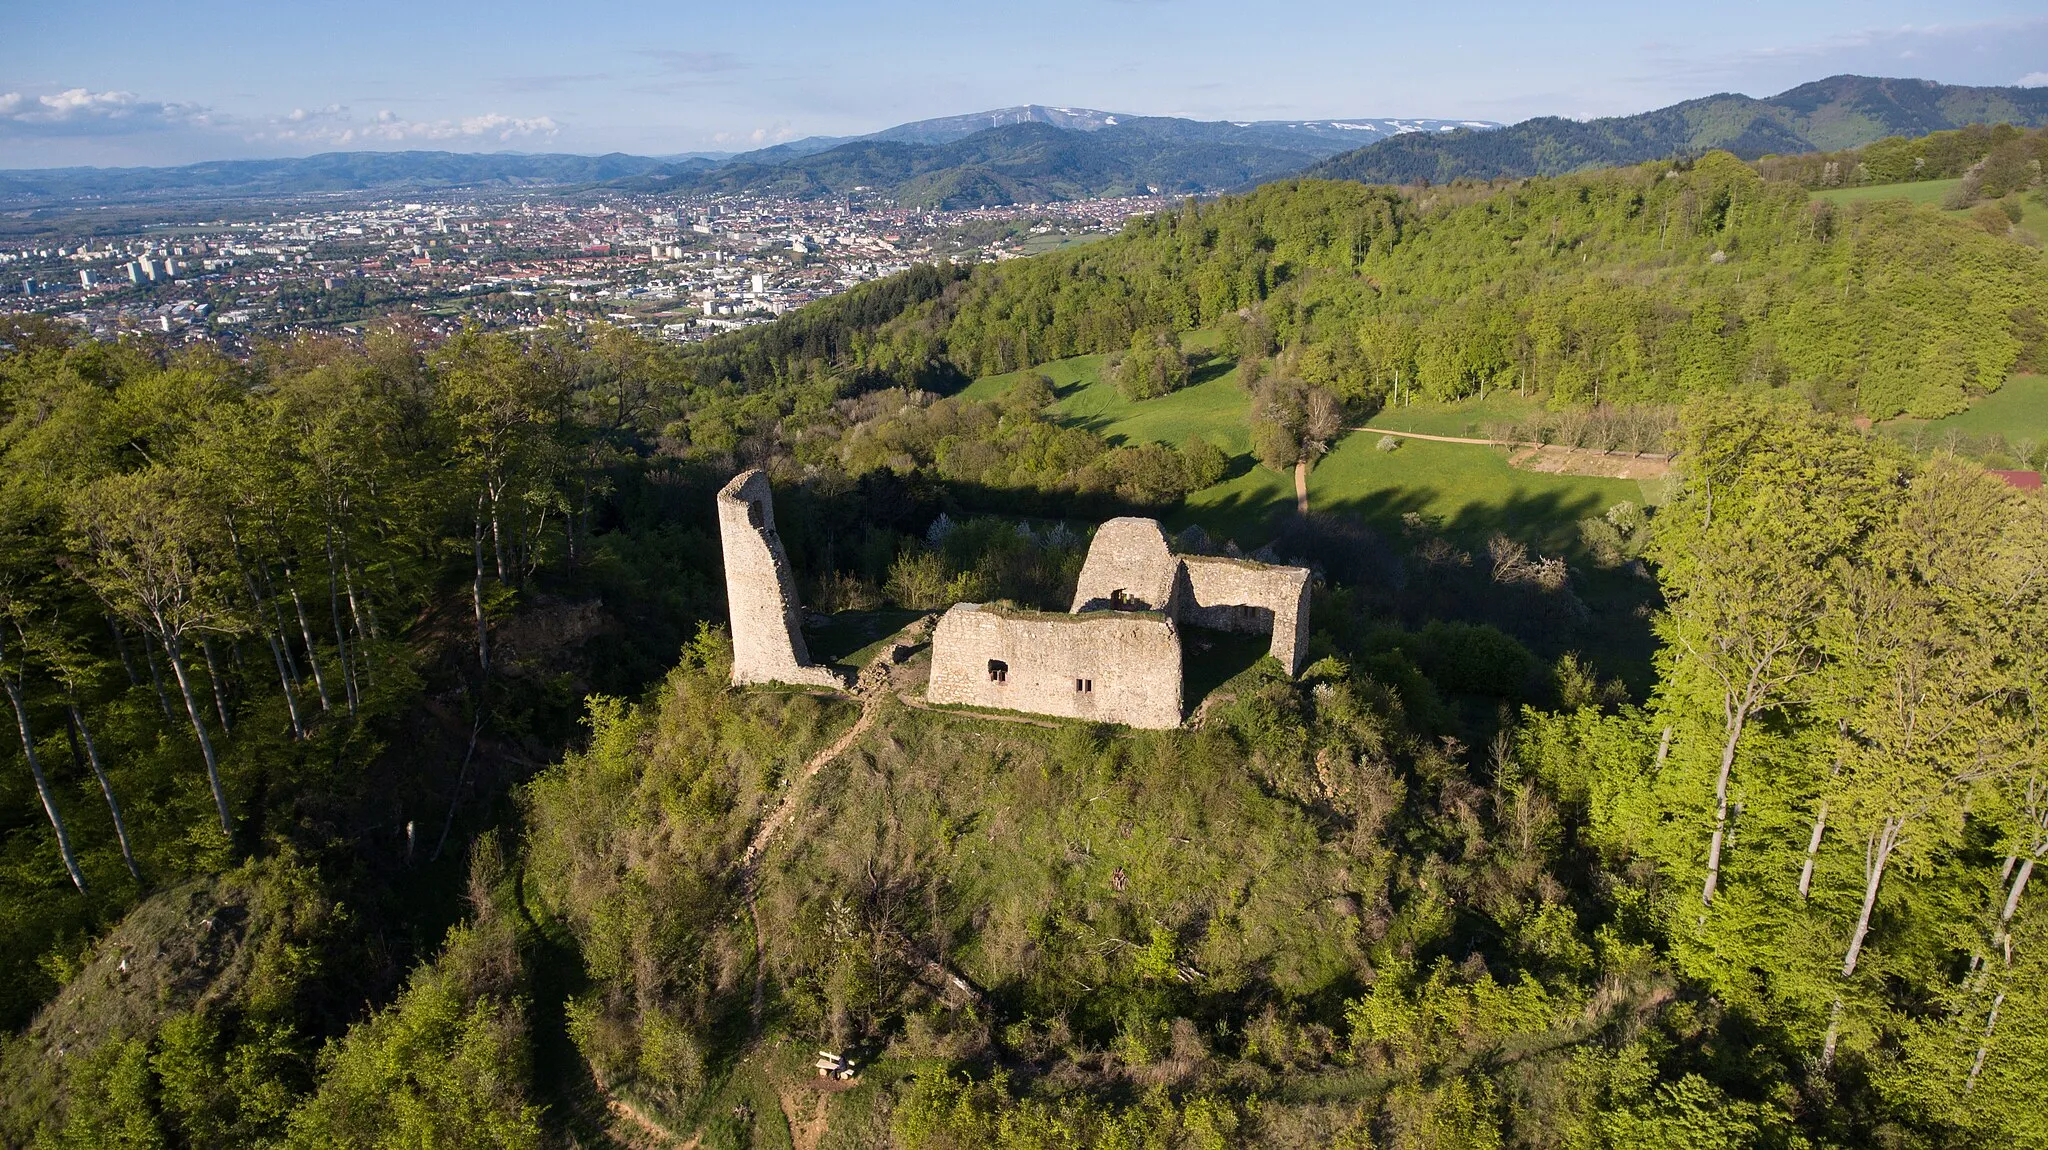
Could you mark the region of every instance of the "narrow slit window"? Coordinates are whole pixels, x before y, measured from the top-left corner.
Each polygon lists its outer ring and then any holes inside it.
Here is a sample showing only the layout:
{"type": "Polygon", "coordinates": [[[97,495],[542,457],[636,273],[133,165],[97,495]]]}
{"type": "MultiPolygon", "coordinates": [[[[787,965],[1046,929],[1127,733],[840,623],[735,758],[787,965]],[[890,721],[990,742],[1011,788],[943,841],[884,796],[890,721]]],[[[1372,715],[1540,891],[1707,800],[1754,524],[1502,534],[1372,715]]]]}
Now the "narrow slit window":
{"type": "Polygon", "coordinates": [[[1008,670],[1007,664],[999,660],[989,660],[987,665],[989,681],[996,683],[1005,683],[1008,670]]]}
{"type": "Polygon", "coordinates": [[[1093,687],[1093,682],[1091,678],[1077,678],[1075,681],[1075,688],[1077,692],[1085,694],[1092,693],[1093,687]]]}

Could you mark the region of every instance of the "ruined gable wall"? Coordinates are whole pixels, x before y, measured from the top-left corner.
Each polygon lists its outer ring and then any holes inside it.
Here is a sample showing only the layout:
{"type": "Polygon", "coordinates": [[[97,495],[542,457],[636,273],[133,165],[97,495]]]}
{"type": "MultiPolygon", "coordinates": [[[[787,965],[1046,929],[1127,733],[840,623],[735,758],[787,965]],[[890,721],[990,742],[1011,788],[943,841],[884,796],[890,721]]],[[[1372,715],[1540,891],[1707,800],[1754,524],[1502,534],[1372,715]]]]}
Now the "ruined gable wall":
{"type": "Polygon", "coordinates": [[[1122,517],[1102,523],[1091,541],[1078,582],[1072,608],[1075,612],[1109,607],[1114,591],[1124,591],[1135,607],[1164,611],[1169,610],[1178,564],[1157,521],[1148,518],[1122,517]]]}
{"type": "Polygon", "coordinates": [[[1182,556],[1183,581],[1176,616],[1189,624],[1231,631],[1272,634],[1270,652],[1291,675],[1298,674],[1307,636],[1309,584],[1309,572],[1304,568],[1269,566],[1244,560],[1199,556],[1182,556]]]}
{"type": "Polygon", "coordinates": [[[843,682],[827,668],[812,666],[800,628],[799,602],[790,566],[774,527],[772,497],[768,478],[759,470],[750,470],[735,477],[716,497],[734,651],[732,682],[736,685],[772,682],[839,687],[843,682]]]}
{"type": "Polygon", "coordinates": [[[1161,729],[1179,726],[1182,716],[1180,641],[1173,623],[1160,615],[1132,612],[1091,612],[1079,615],[1014,612],[959,603],[946,612],[936,627],[927,696],[932,702],[973,705],[1161,729]],[[1004,682],[991,681],[988,662],[997,659],[1008,666],[1004,682]],[[1094,690],[1084,693],[1075,689],[1076,679],[1091,679],[1094,690]]]}

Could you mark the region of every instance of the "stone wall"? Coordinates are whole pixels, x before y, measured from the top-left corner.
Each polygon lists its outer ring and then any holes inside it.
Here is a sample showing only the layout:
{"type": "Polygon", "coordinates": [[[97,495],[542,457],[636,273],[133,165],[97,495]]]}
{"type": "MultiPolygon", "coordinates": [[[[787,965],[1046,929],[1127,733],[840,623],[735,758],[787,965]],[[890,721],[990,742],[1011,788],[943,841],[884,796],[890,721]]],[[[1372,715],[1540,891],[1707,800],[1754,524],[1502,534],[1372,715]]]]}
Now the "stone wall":
{"type": "MultiPolygon", "coordinates": [[[[956,604],[936,624],[927,694],[930,700],[1158,728],[1177,727],[1183,714],[1181,624],[1272,635],[1270,651],[1292,675],[1300,672],[1308,613],[1308,571],[1219,557],[1174,555],[1156,520],[1121,517],[1102,524],[1092,539],[1069,614],[1046,613],[972,604],[956,604]]],[[[800,627],[800,607],[790,566],[774,526],[772,496],[766,474],[754,469],[737,476],[716,496],[734,647],[732,682],[845,687],[845,680],[830,668],[812,665],[800,627]]]]}
{"type": "Polygon", "coordinates": [[[1203,556],[1180,557],[1182,582],[1176,591],[1176,617],[1188,624],[1235,632],[1272,633],[1270,652],[1292,676],[1300,672],[1308,621],[1309,572],[1302,568],[1265,565],[1245,560],[1203,556]]]}
{"type": "Polygon", "coordinates": [[[1093,536],[1077,584],[1072,610],[1076,612],[1112,607],[1170,611],[1178,564],[1158,523],[1153,519],[1126,517],[1105,521],[1093,536]]]}
{"type": "Polygon", "coordinates": [[[1173,623],[1163,615],[1138,611],[1092,611],[1075,614],[1030,612],[958,603],[941,618],[934,634],[927,697],[931,702],[963,704],[1163,729],[1178,726],[1182,717],[1182,674],[1180,642],[1173,623]]]}
{"type": "Polygon", "coordinates": [[[736,476],[716,496],[734,652],[732,682],[736,685],[773,682],[841,688],[843,681],[829,669],[812,665],[800,627],[800,606],[790,566],[774,526],[772,496],[766,474],[753,469],[736,476]]]}

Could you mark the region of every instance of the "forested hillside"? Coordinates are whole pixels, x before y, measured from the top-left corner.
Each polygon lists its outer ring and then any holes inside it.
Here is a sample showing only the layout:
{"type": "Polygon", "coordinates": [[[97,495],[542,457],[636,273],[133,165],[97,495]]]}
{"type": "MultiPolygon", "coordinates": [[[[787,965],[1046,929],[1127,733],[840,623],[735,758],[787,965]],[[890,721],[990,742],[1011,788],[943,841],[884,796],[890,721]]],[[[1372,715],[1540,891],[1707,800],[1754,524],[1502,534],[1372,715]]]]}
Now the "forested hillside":
{"type": "Polygon", "coordinates": [[[2048,850],[2048,747],[2039,719],[2048,636],[2048,505],[1949,453],[1912,453],[1854,417],[1954,411],[2043,360],[2048,264],[2019,234],[1903,204],[1827,205],[1724,154],[1694,162],[1417,193],[1306,181],[1145,219],[1088,248],[976,268],[923,268],[684,350],[605,330],[297,340],[240,361],[17,324],[0,335],[0,679],[16,735],[0,763],[0,1143],[45,1146],[1116,1146],[1919,1147],[2048,1145],[2037,1082],[2048,1067],[2048,915],[2032,874],[2048,850]],[[882,641],[919,614],[962,599],[1064,607],[1094,521],[1175,509],[1234,474],[1304,468],[1367,415],[1418,394],[1451,403],[1510,390],[1555,418],[1642,434],[1678,455],[1662,504],[1594,507],[1565,551],[1542,545],[1535,499],[1476,539],[1416,512],[1376,525],[1318,511],[1177,541],[1313,565],[1312,666],[1296,681],[1220,636],[1191,636],[1187,728],[1141,733],[926,708],[882,641]],[[858,697],[730,688],[711,494],[741,466],[766,467],[821,656],[877,664],[858,697]],[[1043,364],[1086,352],[1137,411],[1200,387],[1245,387],[1251,449],[1127,437],[1062,413],[1043,364]],[[854,1057],[858,1080],[821,1083],[810,1066],[820,1048],[854,1057]]]}
{"type": "Polygon", "coordinates": [[[1892,203],[1837,209],[1718,153],[1682,169],[1660,164],[1502,186],[1436,189],[1413,196],[1341,183],[1286,184],[1137,223],[1112,242],[976,270],[965,284],[888,326],[869,354],[880,363],[938,359],[973,377],[1067,356],[1123,349],[1142,330],[1242,324],[1259,350],[1287,347],[1289,371],[1367,406],[1406,386],[1445,400],[1507,387],[1551,395],[1557,403],[1664,402],[1743,387],[1789,388],[1842,413],[1942,415],[1999,386],[2013,369],[2039,370],[2048,331],[2048,267],[2038,250],[1977,225],[1892,203]]]}
{"type": "Polygon", "coordinates": [[[1007,124],[943,142],[906,141],[881,134],[798,157],[744,156],[717,168],[654,172],[619,180],[618,186],[632,190],[762,194],[806,198],[849,193],[858,187],[911,206],[955,210],[991,205],[1112,196],[1221,191],[1296,170],[1345,146],[1315,133],[1154,117],[1135,117],[1090,131],[1031,121],[1007,124]]]}
{"type": "Polygon", "coordinates": [[[1400,137],[1333,157],[1303,171],[1302,176],[1392,184],[1555,175],[1610,165],[1627,165],[1722,148],[1745,158],[1853,148],[1893,135],[1913,137],[1972,124],[2006,122],[2029,128],[2048,120],[2048,91],[2040,88],[1989,88],[1940,85],[1929,81],[1844,75],[1812,82],[1762,100],[1726,92],[1639,114],[1580,121],[1558,117],[1539,117],[1495,131],[1400,137]]]}

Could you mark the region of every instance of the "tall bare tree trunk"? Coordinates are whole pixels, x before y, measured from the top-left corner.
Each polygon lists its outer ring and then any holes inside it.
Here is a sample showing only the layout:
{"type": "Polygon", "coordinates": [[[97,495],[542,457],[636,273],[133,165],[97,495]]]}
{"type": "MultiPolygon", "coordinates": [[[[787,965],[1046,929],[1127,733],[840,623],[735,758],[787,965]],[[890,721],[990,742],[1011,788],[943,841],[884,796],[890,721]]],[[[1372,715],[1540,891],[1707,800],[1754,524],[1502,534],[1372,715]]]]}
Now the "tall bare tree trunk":
{"type": "Polygon", "coordinates": [[[1729,809],[1728,789],[1737,748],[1746,723],[1748,707],[1735,705],[1728,710],[1725,741],[1718,772],[1715,795],[1716,822],[1711,838],[1702,896],[1703,905],[1711,906],[1719,881],[1723,845],[1725,840],[1729,809]]]}
{"type": "Polygon", "coordinates": [[[346,559],[345,539],[341,569],[343,585],[356,635],[356,649],[361,666],[360,676],[366,687],[371,681],[368,642],[372,628],[365,623],[364,614],[354,585],[351,566],[346,559]]]}
{"type": "Polygon", "coordinates": [[[232,728],[227,705],[211,646],[210,640],[201,638],[200,645],[209,681],[209,685],[223,729],[224,735],[232,735],[232,728]]]}
{"type": "Polygon", "coordinates": [[[302,740],[307,737],[296,697],[295,685],[287,669],[284,653],[276,636],[265,631],[264,639],[272,655],[275,666],[280,678],[281,692],[286,703],[291,727],[295,739],[302,740]]]}
{"type": "Polygon", "coordinates": [[[1801,900],[1805,901],[1809,899],[1817,852],[1822,842],[1829,808],[1828,799],[1822,798],[1816,813],[1798,884],[1798,893],[1801,900]]]}
{"type": "Polygon", "coordinates": [[[179,686],[191,724],[200,745],[223,833],[231,838],[233,833],[229,808],[219,774],[217,756],[180,656],[180,644],[174,633],[166,629],[162,636],[176,680],[179,686]]]}
{"type": "Polygon", "coordinates": [[[113,616],[109,614],[107,619],[116,650],[119,656],[131,686],[139,686],[140,682],[132,662],[121,628],[113,616]]]}
{"type": "Polygon", "coordinates": [[[337,644],[337,658],[341,666],[346,704],[351,715],[356,713],[359,699],[351,651],[344,630],[340,614],[339,589],[333,540],[333,529],[331,525],[327,528],[325,544],[327,558],[331,622],[337,644]]]}
{"type": "Polygon", "coordinates": [[[483,584],[485,575],[482,540],[483,533],[482,502],[480,497],[473,535],[474,573],[472,592],[477,631],[477,639],[481,672],[487,674],[490,666],[487,619],[483,596],[483,584]]]}
{"type": "Polygon", "coordinates": [[[1866,890],[1858,920],[1845,955],[1841,973],[1845,978],[1853,976],[1865,941],[1890,854],[1895,850],[1904,828],[1904,819],[1895,816],[1887,818],[1878,831],[1872,835],[1866,849],[1866,890]]]}
{"type": "Polygon", "coordinates": [[[76,703],[66,701],[73,726],[82,740],[88,762],[107,802],[121,853],[131,877],[140,882],[141,877],[133,856],[123,814],[110,781],[106,774],[94,740],[76,703]]]}
{"type": "Polygon", "coordinates": [[[1824,1039],[1821,1063],[1823,1067],[1831,1067],[1838,1045],[1840,1019],[1843,1007],[1843,999],[1838,995],[1834,1000],[1831,1008],[1830,1021],[1824,1039]]]}
{"type": "Polygon", "coordinates": [[[161,708],[167,722],[174,723],[175,717],[170,706],[164,687],[154,648],[145,639],[145,657],[150,673],[152,684],[161,708]]]}
{"type": "Polygon", "coordinates": [[[1966,1095],[1972,1092],[1980,1076],[1988,1054],[1989,1044],[1994,1032],[1999,1013],[2006,995],[2006,991],[2002,990],[1995,996],[1987,1018],[1987,1021],[1966,1080],[1965,1091],[1966,1095]]]}
{"type": "Polygon", "coordinates": [[[2035,862],[2035,857],[2031,856],[2021,861],[2000,912],[1996,937],[1997,944],[2006,952],[2006,961],[2010,965],[2010,925],[2030,878],[2035,862]]]}
{"type": "Polygon", "coordinates": [[[332,710],[331,698],[317,656],[313,636],[303,603],[291,570],[287,564],[285,573],[306,653],[307,662],[316,686],[316,690],[323,712],[332,710]]]}
{"type": "MultiPolygon", "coordinates": [[[[275,626],[274,631],[278,643],[277,650],[281,654],[284,668],[288,673],[289,686],[295,691],[301,687],[301,675],[289,643],[289,628],[281,610],[278,597],[266,564],[261,567],[262,587],[266,589],[271,616],[275,626]]],[[[256,595],[259,605],[266,596],[256,595]]]]}
{"type": "Polygon", "coordinates": [[[490,506],[490,523],[493,549],[498,581],[502,584],[506,584],[507,580],[500,519],[499,494],[495,487],[489,492],[490,506]]]}
{"type": "Polygon", "coordinates": [[[88,887],[78,865],[57,805],[40,764],[25,704],[18,680],[0,673],[0,687],[4,687],[17,719],[17,726],[24,753],[40,798],[56,836],[62,860],[75,887],[83,893],[88,887]]]}

